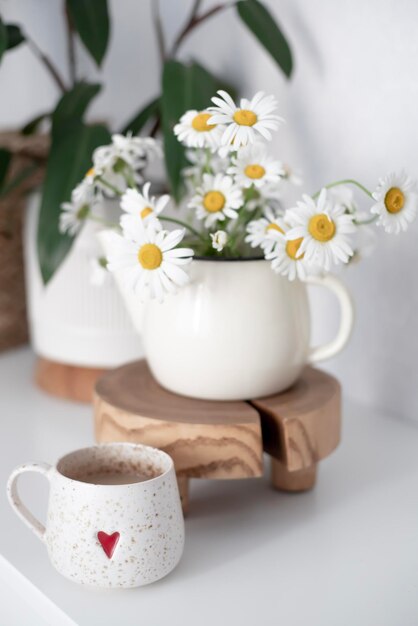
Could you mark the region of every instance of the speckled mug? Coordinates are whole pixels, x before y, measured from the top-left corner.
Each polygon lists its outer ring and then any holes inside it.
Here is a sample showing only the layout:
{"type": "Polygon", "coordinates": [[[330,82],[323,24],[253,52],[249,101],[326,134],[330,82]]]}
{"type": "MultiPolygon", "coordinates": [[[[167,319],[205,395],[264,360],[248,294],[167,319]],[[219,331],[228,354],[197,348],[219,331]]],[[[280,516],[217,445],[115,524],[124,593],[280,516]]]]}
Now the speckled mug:
{"type": "Polygon", "coordinates": [[[46,545],[51,562],[60,573],[77,583],[98,587],[127,588],[149,584],[167,575],[179,562],[184,548],[184,522],[173,461],[166,453],[151,447],[127,443],[114,443],[95,446],[75,451],[61,458],[54,467],[44,463],[30,463],[17,467],[10,476],[8,483],[8,494],[11,505],[17,514],[46,545]],[[21,501],[17,489],[17,478],[24,472],[40,472],[50,481],[50,492],[46,528],[32,515],[21,501]],[[138,474],[142,476],[141,482],[126,484],[94,484],[86,481],[87,477],[98,473],[121,474],[138,474]]]}

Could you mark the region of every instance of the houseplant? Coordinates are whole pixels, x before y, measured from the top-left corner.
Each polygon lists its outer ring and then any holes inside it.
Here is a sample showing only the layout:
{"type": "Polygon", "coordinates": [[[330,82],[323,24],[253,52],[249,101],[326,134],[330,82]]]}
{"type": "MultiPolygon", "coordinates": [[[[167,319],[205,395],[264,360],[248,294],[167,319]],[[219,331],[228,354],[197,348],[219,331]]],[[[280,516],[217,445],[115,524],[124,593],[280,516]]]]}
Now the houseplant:
{"type": "MultiPolygon", "coordinates": [[[[53,61],[47,57],[21,25],[0,23],[0,54],[12,46],[27,45],[42,62],[60,91],[61,96],[55,108],[27,124],[24,132],[34,131],[42,124],[49,123],[51,139],[50,155],[40,201],[39,219],[35,205],[27,231],[28,269],[32,272],[28,281],[33,332],[36,351],[50,359],[78,365],[94,365],[109,366],[133,357],[140,348],[129,332],[121,309],[112,319],[118,318],[125,340],[111,339],[106,349],[106,316],[100,313],[116,306],[113,284],[108,285],[110,305],[93,310],[86,302],[96,300],[86,283],[81,293],[78,289],[70,296],[69,291],[72,284],[82,283],[71,278],[77,271],[85,275],[91,259],[94,239],[87,228],[75,247],[72,233],[61,233],[58,228],[59,208],[62,202],[70,201],[71,189],[91,165],[91,155],[94,148],[110,140],[109,128],[104,124],[89,124],[84,120],[87,109],[100,90],[101,84],[80,81],[73,48],[79,39],[99,66],[103,62],[109,40],[110,22],[106,0],[97,0],[87,3],[81,0],[67,0],[63,5],[66,15],[69,57],[69,78],[65,77],[53,61]],[[94,335],[95,339],[90,346],[85,342],[94,335]],[[39,273],[35,276],[35,269],[39,264],[39,273]],[[75,307],[82,300],[85,306],[75,307]],[[98,336],[101,325],[104,333],[98,336]]],[[[163,20],[159,13],[157,1],[153,1],[154,19],[161,59],[161,94],[149,101],[122,129],[137,134],[147,126],[152,135],[163,135],[168,182],[174,198],[178,201],[183,193],[181,171],[185,163],[184,150],[172,137],[172,127],[183,107],[201,106],[211,92],[223,83],[197,62],[185,63],[177,60],[182,45],[191,32],[225,10],[235,7],[239,17],[271,55],[286,75],[290,76],[292,69],[292,57],[286,40],[271,15],[258,0],[242,0],[205,9],[201,0],[194,0],[190,14],[170,49],[165,42],[163,20]]]]}
{"type": "MultiPolygon", "coordinates": [[[[227,92],[220,90],[212,99],[214,106],[184,112],[173,132],[188,149],[191,163],[182,173],[189,190],[188,208],[191,212],[190,219],[165,214],[170,197],[152,198],[148,182],[140,191],[131,176],[126,178],[127,190],[107,181],[113,192],[121,197],[122,215],[116,232],[107,230],[101,236],[109,268],[114,274],[138,329],[143,331],[146,357],[157,380],[172,391],[190,396],[222,400],[252,398],[280,392],[295,381],[307,362],[315,362],[337,354],[349,339],[353,318],[350,298],[341,283],[328,273],[336,266],[349,263],[362,252],[362,237],[373,221],[391,234],[403,232],[416,217],[418,201],[416,185],[405,173],[391,174],[382,179],[374,193],[357,181],[350,179],[330,183],[311,196],[305,194],[295,207],[285,208],[280,191],[290,174],[280,161],[268,153],[266,143],[282,121],[276,113],[277,104],[274,98],[259,92],[250,100],[244,99],[237,105],[227,92]],[[309,346],[309,318],[305,284],[310,282],[331,288],[340,300],[342,319],[338,335],[330,344],[311,350],[309,346]],[[349,186],[360,189],[372,203],[367,214],[360,211],[349,186]],[[170,231],[165,228],[173,223],[183,227],[170,231]]],[[[99,166],[93,177],[82,180],[73,203],[64,206],[61,220],[62,230],[80,230],[89,219],[95,219],[96,204],[106,177],[106,171],[99,166]]]]}

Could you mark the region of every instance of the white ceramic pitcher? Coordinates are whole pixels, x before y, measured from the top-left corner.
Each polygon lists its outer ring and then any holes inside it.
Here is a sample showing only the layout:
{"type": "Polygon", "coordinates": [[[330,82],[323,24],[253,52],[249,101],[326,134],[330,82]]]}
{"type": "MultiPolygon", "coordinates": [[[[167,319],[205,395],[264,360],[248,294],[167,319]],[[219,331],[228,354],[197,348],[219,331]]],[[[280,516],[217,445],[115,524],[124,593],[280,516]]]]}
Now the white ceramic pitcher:
{"type": "MultiPolygon", "coordinates": [[[[293,282],[273,272],[269,263],[263,259],[243,260],[202,260],[193,260],[190,269],[190,283],[180,289],[176,295],[167,296],[163,303],[151,301],[143,305],[138,296],[126,289],[120,273],[115,273],[116,280],[136,328],[142,335],[145,353],[152,372],[161,385],[178,394],[212,400],[231,400],[257,398],[280,392],[294,383],[306,364],[316,363],[334,356],[342,350],[349,338],[353,323],[353,308],[350,296],[341,282],[335,276],[311,277],[305,282],[330,288],[339,299],[341,310],[340,327],[336,337],[324,346],[310,348],[310,315],[306,284],[297,280],[293,282]]],[[[110,233],[106,231],[99,235],[106,254],[110,233]]]]}

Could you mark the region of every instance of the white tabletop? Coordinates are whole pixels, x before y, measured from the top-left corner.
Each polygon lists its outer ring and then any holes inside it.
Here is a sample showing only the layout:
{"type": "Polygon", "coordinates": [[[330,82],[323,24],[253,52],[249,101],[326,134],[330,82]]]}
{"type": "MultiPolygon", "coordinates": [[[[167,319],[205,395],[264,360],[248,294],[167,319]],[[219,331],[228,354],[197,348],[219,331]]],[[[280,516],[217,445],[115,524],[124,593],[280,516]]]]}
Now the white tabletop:
{"type": "MultiPolygon", "coordinates": [[[[321,463],[316,490],[305,494],[290,495],[271,491],[267,478],[242,481],[192,481],[190,514],[186,522],[186,550],[178,569],[162,581],[141,589],[102,591],[88,590],[64,579],[50,566],[44,546],[16,517],[7,503],[4,486],[12,466],[31,460],[55,461],[62,453],[93,441],[92,408],[50,398],[35,388],[32,382],[34,358],[26,348],[0,356],[1,439],[0,472],[3,486],[0,501],[0,579],[1,583],[0,624],[29,624],[25,616],[33,614],[32,624],[95,626],[119,625],[176,626],[226,624],[278,626],[417,626],[418,620],[418,424],[402,421],[365,408],[346,405],[343,424],[343,441],[338,451],[321,463]]],[[[39,518],[45,518],[47,487],[41,476],[25,475],[21,480],[23,497],[39,518]]]]}

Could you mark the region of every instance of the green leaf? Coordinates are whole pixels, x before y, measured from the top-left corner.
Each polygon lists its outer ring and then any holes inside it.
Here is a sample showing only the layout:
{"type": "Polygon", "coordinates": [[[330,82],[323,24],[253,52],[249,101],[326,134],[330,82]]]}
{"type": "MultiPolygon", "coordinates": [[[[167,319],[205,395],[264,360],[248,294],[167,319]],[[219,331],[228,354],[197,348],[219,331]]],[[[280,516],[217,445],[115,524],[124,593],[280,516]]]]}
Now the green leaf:
{"type": "Polygon", "coordinates": [[[195,109],[199,110],[207,108],[211,103],[210,98],[214,96],[219,88],[225,88],[225,83],[219,80],[198,63],[193,63],[189,65],[185,65],[177,61],[170,60],[165,63],[163,71],[162,84],[162,98],[161,102],[166,168],[174,196],[177,201],[181,198],[182,190],[181,170],[187,163],[183,146],[179,143],[173,132],[173,128],[183,114],[189,109],[195,109]]]}
{"type": "Polygon", "coordinates": [[[53,140],[48,161],[39,218],[37,238],[38,256],[42,277],[45,284],[50,280],[68,253],[74,239],[59,232],[59,219],[61,203],[70,199],[72,190],[81,180],[91,165],[92,153],[96,147],[109,143],[110,135],[107,129],[103,126],[87,126],[79,122],[69,126],[65,132],[61,133],[53,140]]]}
{"type": "Polygon", "coordinates": [[[11,152],[5,149],[0,148],[0,193],[2,189],[3,189],[8,172],[12,156],[11,152]]]}
{"type": "Polygon", "coordinates": [[[8,34],[6,25],[3,22],[0,16],[0,61],[2,57],[7,48],[8,44],[8,34]]]}
{"type": "Polygon", "coordinates": [[[271,55],[288,78],[291,76],[293,64],[291,51],[286,39],[270,13],[258,0],[239,0],[236,5],[240,18],[252,32],[259,41],[271,55]]]}
{"type": "Polygon", "coordinates": [[[72,19],[74,26],[85,46],[99,67],[104,57],[108,44],[110,27],[107,0],[66,0],[68,10],[72,19]]]}
{"type": "Polygon", "coordinates": [[[19,26],[14,24],[6,24],[7,34],[7,49],[11,49],[16,47],[25,41],[25,37],[23,35],[19,26]]]}
{"type": "Polygon", "coordinates": [[[68,124],[80,121],[83,117],[86,110],[91,101],[97,94],[102,87],[98,84],[90,84],[83,82],[75,84],[71,91],[65,93],[60,100],[52,116],[52,135],[54,136],[58,133],[63,131],[68,124]]]}
{"type": "Polygon", "coordinates": [[[50,116],[50,113],[44,113],[39,115],[38,115],[30,120],[22,127],[21,132],[24,135],[29,135],[33,134],[37,131],[39,126],[42,121],[50,116]]]}
{"type": "Polygon", "coordinates": [[[134,134],[138,134],[149,120],[154,116],[158,115],[160,108],[160,99],[159,97],[152,100],[144,107],[127,123],[125,127],[122,131],[122,134],[126,134],[130,131],[134,134]]]}

